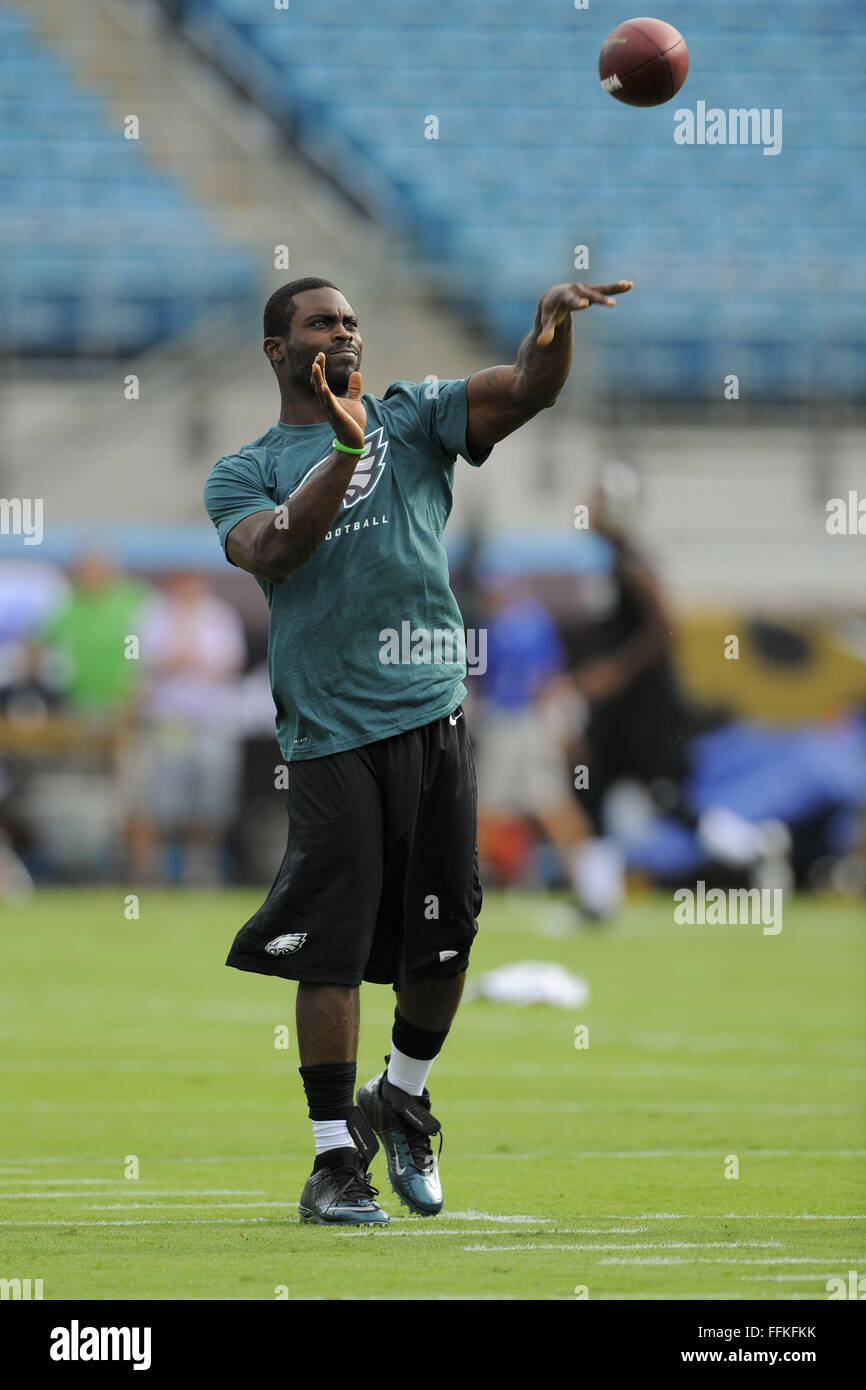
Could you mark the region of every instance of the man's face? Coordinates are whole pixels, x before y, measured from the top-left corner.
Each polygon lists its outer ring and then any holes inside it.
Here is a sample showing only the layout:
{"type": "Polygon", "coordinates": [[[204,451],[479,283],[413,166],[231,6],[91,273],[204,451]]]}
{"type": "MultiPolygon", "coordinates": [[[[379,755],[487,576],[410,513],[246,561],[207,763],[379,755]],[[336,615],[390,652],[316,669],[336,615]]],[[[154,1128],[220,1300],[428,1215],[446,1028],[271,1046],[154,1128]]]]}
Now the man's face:
{"type": "Polygon", "coordinates": [[[265,340],[265,352],[277,365],[278,375],[284,375],[303,390],[310,387],[313,361],[319,352],[326,354],[325,378],[334,395],[345,396],[351,373],[360,368],[362,343],[357,320],[351,307],[339,291],[325,288],[301,292],[294,297],[294,313],[286,339],[270,338],[265,340]]]}
{"type": "Polygon", "coordinates": [[[112,563],[108,557],[97,551],[83,553],[78,559],[73,569],[73,577],[78,589],[90,592],[97,592],[107,587],[114,578],[115,574],[112,563]]]}

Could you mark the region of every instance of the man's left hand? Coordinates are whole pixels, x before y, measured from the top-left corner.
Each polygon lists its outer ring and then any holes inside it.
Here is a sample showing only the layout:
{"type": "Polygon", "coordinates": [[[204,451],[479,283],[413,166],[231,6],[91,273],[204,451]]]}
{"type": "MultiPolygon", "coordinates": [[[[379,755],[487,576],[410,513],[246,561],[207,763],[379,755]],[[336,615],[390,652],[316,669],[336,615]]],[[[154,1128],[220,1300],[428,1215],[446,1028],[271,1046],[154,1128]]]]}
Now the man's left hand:
{"type": "Polygon", "coordinates": [[[633,282],[622,280],[606,286],[589,286],[580,282],[553,286],[545,292],[539,303],[541,329],[536,344],[541,347],[548,346],[553,339],[556,328],[572,311],[579,311],[595,304],[601,304],[607,307],[615,307],[615,295],[626,293],[633,287],[633,282]]]}

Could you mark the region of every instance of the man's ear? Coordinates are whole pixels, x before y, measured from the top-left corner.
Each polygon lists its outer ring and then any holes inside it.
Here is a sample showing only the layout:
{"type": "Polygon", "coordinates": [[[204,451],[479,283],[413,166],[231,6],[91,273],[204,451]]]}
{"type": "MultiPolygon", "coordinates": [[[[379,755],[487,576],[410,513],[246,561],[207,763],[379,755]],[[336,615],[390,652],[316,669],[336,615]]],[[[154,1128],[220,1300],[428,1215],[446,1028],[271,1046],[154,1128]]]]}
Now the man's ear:
{"type": "Polygon", "coordinates": [[[283,339],[274,337],[266,337],[263,343],[263,350],[274,368],[276,370],[277,364],[285,361],[285,344],[283,339]]]}

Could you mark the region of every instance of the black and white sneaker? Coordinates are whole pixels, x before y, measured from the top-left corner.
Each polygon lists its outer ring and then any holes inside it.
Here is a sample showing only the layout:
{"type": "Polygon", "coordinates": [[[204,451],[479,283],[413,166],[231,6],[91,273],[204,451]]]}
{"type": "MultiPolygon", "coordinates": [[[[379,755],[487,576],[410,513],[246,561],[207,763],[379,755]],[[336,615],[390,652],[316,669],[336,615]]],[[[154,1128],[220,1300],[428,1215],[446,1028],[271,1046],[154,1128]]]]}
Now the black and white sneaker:
{"type": "Polygon", "coordinates": [[[318,1157],[303,1190],[298,1207],[300,1221],[321,1224],[370,1225],[388,1225],[391,1217],[377,1204],[378,1190],[371,1184],[364,1155],[355,1148],[351,1147],[327,1151],[318,1157]]]}
{"type": "Polygon", "coordinates": [[[390,1083],[386,1070],[357,1090],[356,1103],[381,1141],[385,1150],[390,1185],[402,1203],[422,1216],[435,1216],[442,1210],[443,1197],[438,1168],[438,1156],[432,1153],[430,1137],[439,1133],[441,1153],[441,1124],[430,1112],[430,1098],[426,1088],[420,1097],[413,1096],[390,1083]]]}

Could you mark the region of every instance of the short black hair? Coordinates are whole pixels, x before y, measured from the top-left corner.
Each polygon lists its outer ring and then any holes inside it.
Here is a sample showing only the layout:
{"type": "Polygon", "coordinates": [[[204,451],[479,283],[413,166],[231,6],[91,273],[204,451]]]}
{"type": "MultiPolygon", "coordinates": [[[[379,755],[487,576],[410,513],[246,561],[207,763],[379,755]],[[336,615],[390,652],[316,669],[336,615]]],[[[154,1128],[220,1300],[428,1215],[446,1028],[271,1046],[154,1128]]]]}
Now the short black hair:
{"type": "Polygon", "coordinates": [[[312,276],[295,279],[276,290],[270,297],[264,309],[263,324],[264,336],[286,338],[289,334],[292,320],[295,309],[294,296],[307,290],[331,288],[339,292],[338,287],[328,280],[312,276]]]}

